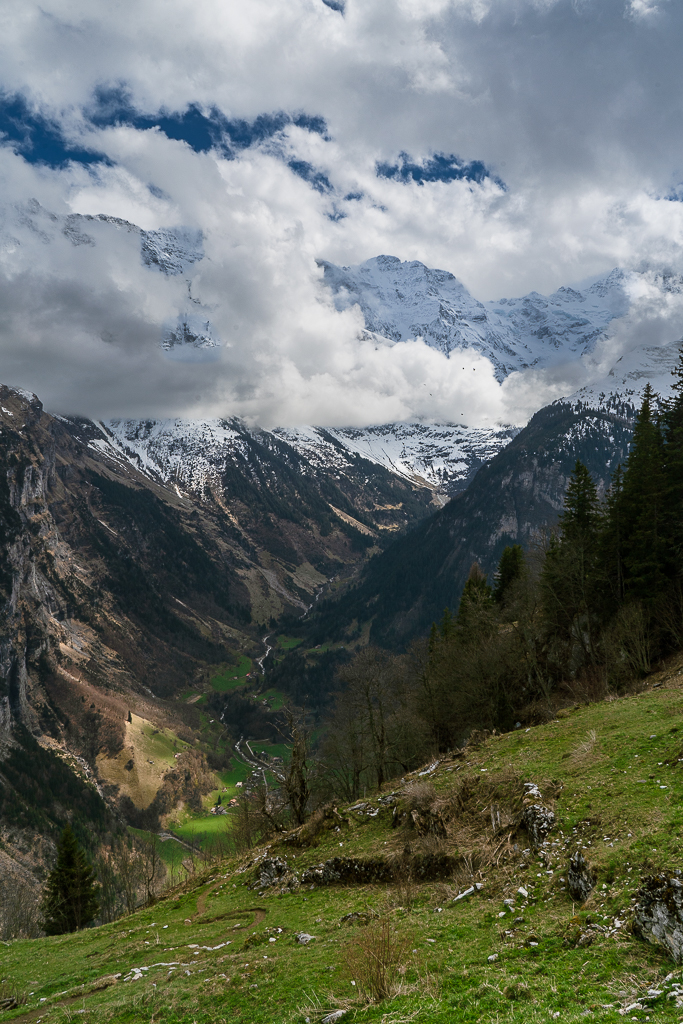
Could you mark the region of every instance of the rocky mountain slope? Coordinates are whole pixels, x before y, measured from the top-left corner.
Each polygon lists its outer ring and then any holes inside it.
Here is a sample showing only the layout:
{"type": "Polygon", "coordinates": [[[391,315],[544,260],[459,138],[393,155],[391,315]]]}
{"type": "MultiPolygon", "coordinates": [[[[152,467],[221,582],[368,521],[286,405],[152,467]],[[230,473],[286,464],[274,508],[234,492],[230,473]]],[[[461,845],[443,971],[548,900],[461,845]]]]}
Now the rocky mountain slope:
{"type": "MultiPolygon", "coordinates": [[[[151,478],[198,493],[224,474],[228,465],[244,456],[254,442],[286,452],[292,449],[290,457],[309,465],[313,471],[338,477],[349,473],[363,460],[406,480],[415,487],[432,489],[437,503],[465,488],[479,467],[501,450],[518,431],[514,428],[470,428],[459,425],[432,425],[412,422],[357,428],[322,428],[310,427],[249,430],[240,420],[190,420],[170,419],[153,421],[119,420],[98,423],[89,441],[90,447],[121,463],[130,462],[135,469],[151,478]]],[[[392,523],[380,524],[390,530],[392,523]]]]}
{"type": "Polygon", "coordinates": [[[336,601],[324,600],[306,624],[312,638],[342,636],[350,623],[372,621],[370,640],[384,646],[402,647],[414,636],[425,635],[433,621],[439,620],[445,607],[456,609],[470,567],[476,560],[487,574],[494,571],[504,547],[514,542],[527,546],[536,533],[552,526],[560,513],[568,480],[578,458],[588,467],[603,495],[618,463],[625,461],[632,433],[635,408],[623,402],[617,411],[589,409],[579,403],[558,403],[541,410],[498,455],[481,468],[466,491],[452,499],[445,507],[369,562],[355,587],[336,601]]]}
{"type": "MultiPolygon", "coordinates": [[[[286,611],[301,615],[327,580],[356,566],[391,533],[412,525],[433,508],[433,494],[352,453],[332,468],[316,466],[275,435],[248,431],[238,424],[214,426],[222,458],[192,465],[184,453],[178,465],[147,459],[100,424],[48,416],[36,397],[3,386],[0,390],[1,528],[0,732],[6,736],[19,723],[34,731],[63,735],[64,694],[58,695],[70,679],[117,690],[170,697],[213,664],[222,663],[255,644],[263,625],[286,611]]],[[[210,455],[210,445],[195,437],[197,448],[210,455]]]]}

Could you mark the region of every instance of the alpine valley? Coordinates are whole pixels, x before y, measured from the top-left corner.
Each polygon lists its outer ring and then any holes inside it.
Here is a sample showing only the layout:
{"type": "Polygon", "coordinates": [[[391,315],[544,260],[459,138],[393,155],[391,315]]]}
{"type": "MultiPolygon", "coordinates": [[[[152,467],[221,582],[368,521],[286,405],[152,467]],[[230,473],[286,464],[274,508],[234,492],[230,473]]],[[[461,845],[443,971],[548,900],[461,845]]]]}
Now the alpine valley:
{"type": "MultiPolygon", "coordinates": [[[[304,426],[264,429],[236,420],[101,420],[50,414],[36,396],[9,385],[0,386],[0,875],[33,883],[50,862],[66,803],[79,803],[81,832],[128,823],[156,831],[196,801],[223,788],[230,773],[249,765],[233,744],[265,727],[251,697],[242,697],[231,726],[213,699],[286,662],[288,650],[302,642],[301,677],[329,689],[350,648],[372,643],[401,650],[457,601],[473,560],[491,574],[506,544],[528,542],[557,519],[576,458],[586,463],[603,495],[615,466],[627,456],[636,410],[647,381],[666,395],[679,345],[640,346],[610,366],[605,346],[615,325],[627,323],[639,288],[663,295],[683,291],[681,280],[646,268],[634,273],[616,270],[586,287],[481,303],[450,273],[380,255],[357,267],[321,266],[337,307],[359,306],[368,336],[388,346],[413,337],[451,356],[474,349],[492,363],[497,379],[574,363],[582,386],[521,425],[407,422],[357,428],[304,426]],[[61,781],[51,789],[40,782],[50,776],[61,781]],[[35,772],[23,770],[32,756],[35,772]]],[[[110,235],[136,239],[145,273],[188,274],[204,259],[200,239],[186,232],[153,233],[112,218],[58,218],[37,207],[25,213],[46,245],[57,235],[75,245],[106,245],[110,235]]],[[[221,345],[206,310],[189,309],[166,328],[158,343],[166,355],[221,345]]],[[[303,682],[296,699],[311,697],[303,682]]]]}

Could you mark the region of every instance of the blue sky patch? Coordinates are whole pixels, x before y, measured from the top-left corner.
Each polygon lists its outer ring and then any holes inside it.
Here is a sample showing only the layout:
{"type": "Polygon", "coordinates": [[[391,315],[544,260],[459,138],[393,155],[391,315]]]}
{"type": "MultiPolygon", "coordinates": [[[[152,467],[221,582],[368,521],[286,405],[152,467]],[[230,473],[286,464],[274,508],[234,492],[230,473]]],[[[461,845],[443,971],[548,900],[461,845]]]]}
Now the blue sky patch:
{"type": "Polygon", "coordinates": [[[407,153],[401,152],[397,164],[377,163],[376,168],[377,176],[401,181],[407,183],[412,181],[422,185],[426,182],[465,180],[480,183],[489,178],[504,188],[504,183],[494,176],[482,161],[465,162],[453,154],[447,155],[439,152],[419,163],[414,162],[407,153]]]}
{"type": "Polygon", "coordinates": [[[111,163],[103,154],[84,149],[68,142],[58,125],[32,110],[22,96],[2,96],[0,100],[0,127],[1,141],[8,144],[29,163],[44,163],[52,167],[60,167],[72,161],[88,164],[98,162],[111,163]]]}
{"type": "Polygon", "coordinates": [[[162,112],[156,115],[141,115],[133,107],[125,88],[98,92],[96,106],[90,113],[91,122],[99,127],[120,124],[129,125],[140,130],[157,127],[169,138],[186,142],[195,152],[205,152],[213,148],[219,149],[224,156],[231,157],[240,151],[271,138],[291,124],[329,139],[325,118],[304,113],[290,114],[282,111],[269,114],[261,114],[252,121],[228,118],[216,108],[204,113],[197,105],[191,105],[183,112],[162,112]]]}
{"type": "Polygon", "coordinates": [[[332,192],[332,185],[328,177],[323,173],[317,170],[309,163],[305,161],[293,160],[288,162],[289,168],[297,175],[307,182],[312,188],[321,193],[332,192]]]}

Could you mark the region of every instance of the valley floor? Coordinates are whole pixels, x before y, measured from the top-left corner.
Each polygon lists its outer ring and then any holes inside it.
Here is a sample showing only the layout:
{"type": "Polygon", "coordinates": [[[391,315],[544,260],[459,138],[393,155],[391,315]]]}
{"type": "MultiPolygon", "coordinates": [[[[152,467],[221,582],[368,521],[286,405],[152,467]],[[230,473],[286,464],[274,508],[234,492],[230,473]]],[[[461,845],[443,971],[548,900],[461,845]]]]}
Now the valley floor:
{"type": "Polygon", "coordinates": [[[0,1012],[0,1021],[197,1024],[228,1022],[317,1024],[326,1018],[398,1024],[406,1022],[681,1020],[683,973],[666,953],[646,944],[631,932],[634,902],[644,876],[677,868],[683,860],[683,659],[677,660],[636,695],[568,709],[546,724],[490,738],[427,766],[374,797],[338,810],[320,823],[318,834],[310,828],[221,864],[165,893],[157,905],[105,926],[70,935],[0,945],[0,1000],[18,997],[19,1006],[0,1012]],[[451,868],[442,881],[423,883],[400,870],[390,884],[341,885],[303,879],[303,871],[336,857],[399,866],[409,854],[415,862],[449,854],[451,868]],[[544,845],[535,850],[519,822],[523,786],[533,781],[557,817],[544,845]],[[573,902],[565,886],[568,858],[580,848],[598,877],[586,904],[573,902]],[[367,965],[375,954],[395,961],[386,973],[391,995],[377,1003],[368,996],[367,965]],[[420,835],[414,824],[430,817],[445,823],[445,836],[420,835]],[[273,885],[272,861],[279,861],[280,878],[273,885]],[[418,808],[395,822],[394,810],[418,808]],[[304,945],[297,939],[301,932],[313,937],[304,945]],[[261,874],[264,859],[272,876],[261,874]]]}

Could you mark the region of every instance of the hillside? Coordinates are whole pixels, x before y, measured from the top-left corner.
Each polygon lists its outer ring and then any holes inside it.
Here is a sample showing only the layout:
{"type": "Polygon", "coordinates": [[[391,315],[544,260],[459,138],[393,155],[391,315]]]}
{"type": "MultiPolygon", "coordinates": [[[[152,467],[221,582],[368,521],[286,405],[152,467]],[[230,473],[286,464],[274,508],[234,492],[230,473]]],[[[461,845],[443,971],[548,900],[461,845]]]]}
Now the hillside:
{"type": "Polygon", "coordinates": [[[316,639],[342,638],[352,624],[372,622],[370,640],[383,646],[402,647],[413,637],[426,634],[432,622],[439,620],[445,608],[455,609],[472,563],[477,561],[486,573],[493,573],[505,545],[518,543],[526,547],[537,532],[554,526],[562,509],[568,480],[578,458],[586,465],[595,480],[600,494],[604,495],[617,464],[625,462],[633,430],[634,408],[623,401],[617,408],[596,410],[578,403],[557,403],[538,412],[507,446],[478,471],[468,489],[368,563],[356,586],[337,601],[325,600],[308,620],[307,635],[316,639]]]}
{"type": "MultiPolygon", "coordinates": [[[[50,416],[35,396],[0,385],[0,798],[3,877],[13,876],[19,864],[41,871],[51,861],[54,839],[72,805],[84,812],[80,835],[107,834],[122,813],[129,822],[152,803],[170,770],[170,761],[202,733],[202,753],[214,752],[218,764],[225,751],[195,705],[216,676],[244,677],[264,651],[262,638],[272,620],[286,611],[300,617],[331,577],[354,571],[390,535],[419,520],[433,508],[433,492],[353,453],[341,464],[313,464],[279,438],[226,424],[222,461],[194,477],[188,452],[184,469],[163,475],[114,442],[104,427],[91,421],[50,416]],[[169,729],[177,745],[160,759],[148,737],[169,729]],[[94,773],[111,811],[87,796],[88,773],[94,773]],[[128,727],[138,717],[147,740],[128,727]]],[[[192,780],[204,774],[204,766],[187,765],[192,780]]],[[[173,799],[185,798],[180,785],[173,799]]]]}
{"type": "Polygon", "coordinates": [[[570,704],[536,727],[471,740],[465,749],[447,755],[348,808],[341,805],[305,828],[233,860],[218,861],[149,908],[105,926],[66,936],[8,943],[2,951],[3,998],[21,1003],[0,1013],[0,1021],[59,1021],[75,1017],[86,1022],[249,1022],[342,1020],[439,1022],[583,1020],[680,1020],[683,974],[669,953],[634,934],[634,921],[647,919],[646,877],[680,866],[683,660],[679,655],[634,693],[592,705],[570,704]],[[379,949],[383,926],[394,966],[387,973],[388,996],[376,1003],[370,996],[364,962],[379,949]],[[585,902],[568,892],[568,861],[579,850],[586,860],[590,891],[585,902]],[[548,835],[533,837],[533,822],[552,821],[548,835]],[[362,870],[381,881],[358,882],[362,870]]]}

